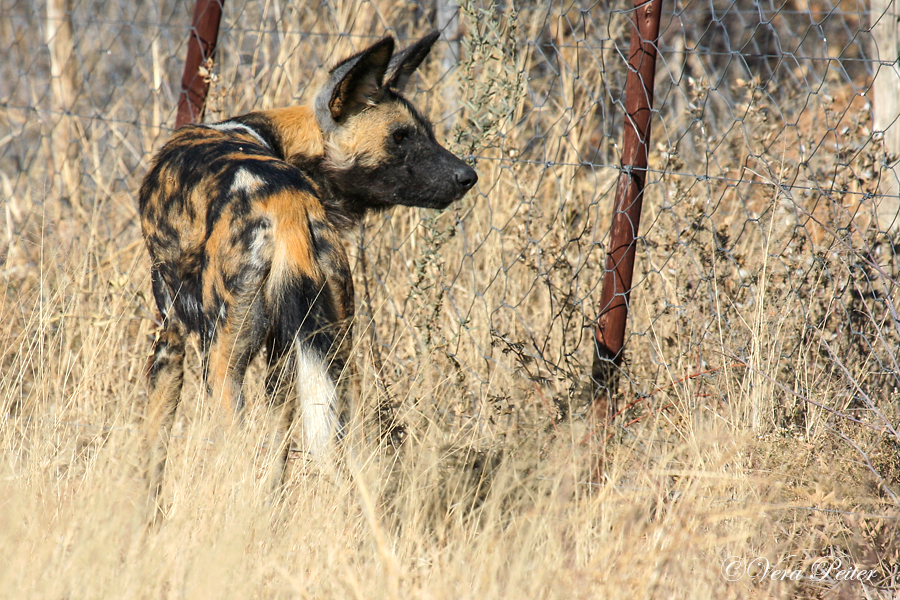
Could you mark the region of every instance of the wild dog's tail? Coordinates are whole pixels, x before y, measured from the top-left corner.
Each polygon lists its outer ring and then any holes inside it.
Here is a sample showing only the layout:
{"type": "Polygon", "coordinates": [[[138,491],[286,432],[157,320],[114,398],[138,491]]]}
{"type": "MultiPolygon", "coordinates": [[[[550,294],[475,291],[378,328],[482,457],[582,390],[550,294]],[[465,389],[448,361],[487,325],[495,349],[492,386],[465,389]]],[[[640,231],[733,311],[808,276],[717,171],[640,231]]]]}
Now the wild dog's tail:
{"type": "Polygon", "coordinates": [[[296,359],[296,388],[299,402],[298,406],[303,429],[303,447],[310,457],[326,466],[334,461],[335,442],[338,427],[337,402],[337,388],[330,374],[326,358],[299,340],[295,345],[296,359]]]}

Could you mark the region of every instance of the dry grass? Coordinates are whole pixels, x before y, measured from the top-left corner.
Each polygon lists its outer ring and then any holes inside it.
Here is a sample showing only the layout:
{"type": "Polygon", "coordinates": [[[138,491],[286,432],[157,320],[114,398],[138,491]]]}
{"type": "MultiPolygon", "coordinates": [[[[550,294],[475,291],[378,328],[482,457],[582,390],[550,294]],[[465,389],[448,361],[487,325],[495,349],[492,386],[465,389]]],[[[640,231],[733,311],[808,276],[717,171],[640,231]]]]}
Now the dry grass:
{"type": "MultiPolygon", "coordinates": [[[[868,231],[866,192],[877,191],[877,151],[867,136],[867,112],[846,81],[827,81],[828,100],[803,96],[778,104],[773,89],[736,80],[727,93],[741,121],[710,114],[681,141],[694,150],[677,153],[679,114],[665,112],[653,131],[660,143],[647,193],[626,371],[617,394],[622,413],[610,427],[592,417],[582,392],[590,360],[589,325],[596,313],[609,206],[617,139],[608,95],[622,86],[621,58],[603,38],[624,39],[624,15],[523,7],[517,15],[462,2],[462,60],[449,74],[436,59],[421,73],[415,98],[456,151],[478,155],[479,191],[446,214],[399,210],[374,218],[351,239],[359,309],[356,334],[361,390],[348,478],[327,478],[295,456],[290,484],[276,493],[268,486],[274,428],[264,403],[251,401],[243,428],[222,427],[201,393],[193,352],[164,489],[168,518],[148,527],[145,454],[140,417],[145,397],[143,370],[156,327],[145,252],[135,217],[135,191],[153,150],[167,134],[180,69],[182,8],[135,6],[127,19],[101,2],[76,5],[75,43],[82,76],[72,119],[62,120],[49,106],[49,58],[28,55],[29,6],[12,6],[0,30],[13,62],[3,66],[0,144],[0,185],[6,210],[0,269],[0,459],[0,597],[11,598],[807,598],[897,598],[900,575],[900,417],[895,322],[897,258],[889,238],[868,231]],[[58,126],[81,140],[76,155],[85,173],[78,206],[65,205],[49,141],[58,126]],[[761,558],[804,572],[802,581],[724,577],[722,564],[729,557],[761,558]],[[875,586],[811,578],[813,562],[822,557],[877,571],[875,586]],[[681,175],[706,172],[710,181],[681,175]]],[[[337,30],[376,36],[388,22],[405,36],[423,32],[415,3],[333,1],[326,17],[305,4],[250,4],[227,18],[211,101],[211,118],[286,103],[309,92],[311,69],[371,40],[331,37],[337,30]]],[[[699,78],[670,88],[696,103],[721,92],[699,78]]],[[[247,386],[259,398],[258,366],[247,386]]]]}

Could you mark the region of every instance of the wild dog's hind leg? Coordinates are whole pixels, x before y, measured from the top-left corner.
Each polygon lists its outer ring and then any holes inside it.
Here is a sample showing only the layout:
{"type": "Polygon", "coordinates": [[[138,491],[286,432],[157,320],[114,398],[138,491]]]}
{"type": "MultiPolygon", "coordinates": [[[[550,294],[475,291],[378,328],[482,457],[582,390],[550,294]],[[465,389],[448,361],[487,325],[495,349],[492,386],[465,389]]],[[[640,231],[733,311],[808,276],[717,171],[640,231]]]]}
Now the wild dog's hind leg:
{"type": "Polygon", "coordinates": [[[185,341],[186,333],[180,322],[168,320],[155,343],[148,371],[149,395],[144,422],[146,439],[150,440],[149,468],[148,472],[150,480],[149,503],[158,510],[157,500],[161,490],[166,461],[171,430],[182,389],[184,377],[185,341]]]}
{"type": "Polygon", "coordinates": [[[283,436],[277,450],[279,475],[276,481],[280,484],[286,483],[288,459],[291,450],[293,427],[296,416],[296,383],[295,376],[296,370],[295,355],[276,340],[275,336],[271,336],[267,341],[267,353],[268,369],[266,381],[266,391],[272,408],[280,412],[279,425],[283,436]]]}
{"type": "Polygon", "coordinates": [[[232,417],[240,416],[243,406],[243,395],[242,391],[245,375],[250,362],[262,346],[267,318],[261,291],[255,285],[240,294],[233,295],[230,302],[222,304],[218,313],[222,318],[216,323],[206,357],[204,372],[208,388],[213,399],[221,403],[232,417]]]}

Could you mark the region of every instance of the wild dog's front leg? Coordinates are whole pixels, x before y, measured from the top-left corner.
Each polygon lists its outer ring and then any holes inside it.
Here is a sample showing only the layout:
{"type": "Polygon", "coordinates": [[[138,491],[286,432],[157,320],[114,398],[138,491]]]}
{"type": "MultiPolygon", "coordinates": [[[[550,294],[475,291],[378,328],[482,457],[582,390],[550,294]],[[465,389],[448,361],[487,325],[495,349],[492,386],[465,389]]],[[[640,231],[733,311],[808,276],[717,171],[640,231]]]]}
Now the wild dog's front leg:
{"type": "Polygon", "coordinates": [[[186,331],[180,323],[168,321],[155,343],[148,371],[149,396],[144,419],[145,439],[150,440],[149,463],[149,502],[156,512],[160,508],[157,503],[162,486],[171,429],[183,386],[186,331]]]}

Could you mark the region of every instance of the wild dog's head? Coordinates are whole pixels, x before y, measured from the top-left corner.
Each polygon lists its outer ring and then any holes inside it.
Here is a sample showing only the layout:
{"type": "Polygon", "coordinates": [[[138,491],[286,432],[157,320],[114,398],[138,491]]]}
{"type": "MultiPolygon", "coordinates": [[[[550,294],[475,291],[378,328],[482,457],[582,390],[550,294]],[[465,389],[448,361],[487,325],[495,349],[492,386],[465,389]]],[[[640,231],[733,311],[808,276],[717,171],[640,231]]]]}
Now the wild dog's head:
{"type": "Polygon", "coordinates": [[[429,208],[444,208],[464,195],[478,181],[476,172],[437,142],[431,124],[402,94],[412,74],[422,62],[439,36],[435,31],[397,54],[393,54],[394,39],[387,37],[365,50],[343,61],[331,70],[328,79],[316,97],[314,107],[316,120],[324,139],[324,156],[320,165],[348,212],[360,214],[369,209],[381,209],[394,205],[402,205],[429,208]]]}

